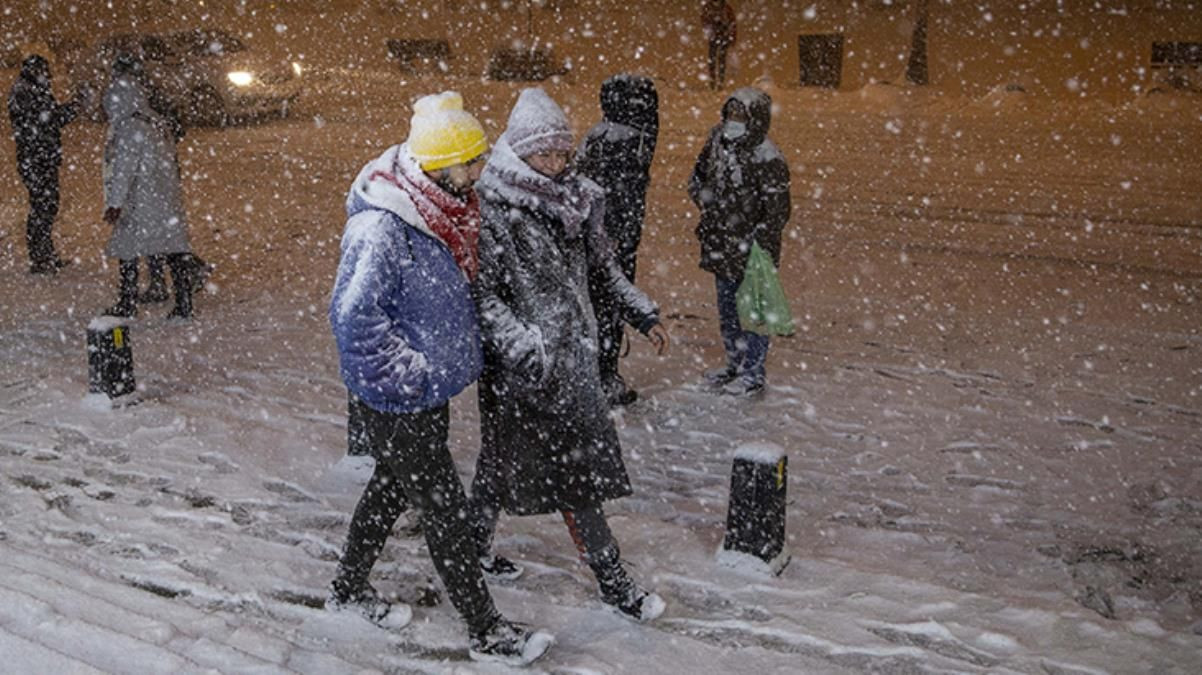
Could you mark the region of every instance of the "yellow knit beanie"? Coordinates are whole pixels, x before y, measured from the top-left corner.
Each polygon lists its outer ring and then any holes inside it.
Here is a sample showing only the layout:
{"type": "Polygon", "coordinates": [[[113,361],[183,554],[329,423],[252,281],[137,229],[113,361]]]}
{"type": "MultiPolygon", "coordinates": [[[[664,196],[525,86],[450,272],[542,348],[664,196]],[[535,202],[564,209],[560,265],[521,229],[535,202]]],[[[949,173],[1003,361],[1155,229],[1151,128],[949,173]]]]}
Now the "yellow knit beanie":
{"type": "Polygon", "coordinates": [[[463,98],[458,92],[447,91],[440,94],[424,96],[416,101],[407,143],[410,153],[423,170],[431,171],[466,162],[480,155],[488,149],[488,143],[482,126],[472,115],[463,109],[463,98]]]}

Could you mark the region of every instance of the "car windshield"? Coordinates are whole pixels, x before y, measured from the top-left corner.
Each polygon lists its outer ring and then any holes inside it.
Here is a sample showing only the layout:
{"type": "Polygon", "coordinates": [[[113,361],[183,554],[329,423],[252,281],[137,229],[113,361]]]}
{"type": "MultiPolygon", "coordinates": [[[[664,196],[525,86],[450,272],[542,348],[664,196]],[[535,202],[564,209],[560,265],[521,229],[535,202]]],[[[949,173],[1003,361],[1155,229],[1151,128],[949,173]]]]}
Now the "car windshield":
{"type": "Polygon", "coordinates": [[[223,31],[203,30],[195,30],[173,35],[174,40],[179,46],[181,50],[191,55],[200,57],[215,56],[237,52],[245,50],[243,43],[237,38],[223,31]]]}

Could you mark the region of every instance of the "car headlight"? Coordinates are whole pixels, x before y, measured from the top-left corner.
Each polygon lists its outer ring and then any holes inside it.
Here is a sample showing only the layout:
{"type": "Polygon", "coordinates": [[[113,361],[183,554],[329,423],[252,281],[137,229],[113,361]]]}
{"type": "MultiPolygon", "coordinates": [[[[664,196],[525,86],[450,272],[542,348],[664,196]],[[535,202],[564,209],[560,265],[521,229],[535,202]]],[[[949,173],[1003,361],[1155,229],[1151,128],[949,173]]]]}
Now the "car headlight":
{"type": "Polygon", "coordinates": [[[229,81],[236,86],[248,86],[255,80],[254,76],[251,72],[245,71],[233,71],[226,74],[229,81]]]}

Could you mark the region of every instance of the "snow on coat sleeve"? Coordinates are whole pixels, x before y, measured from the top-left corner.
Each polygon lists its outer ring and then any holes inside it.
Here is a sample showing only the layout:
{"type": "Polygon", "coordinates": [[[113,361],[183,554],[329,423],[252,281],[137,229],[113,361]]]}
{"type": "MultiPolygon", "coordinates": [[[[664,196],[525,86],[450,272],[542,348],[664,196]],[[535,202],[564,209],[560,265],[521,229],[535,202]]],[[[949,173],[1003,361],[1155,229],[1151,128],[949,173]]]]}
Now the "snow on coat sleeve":
{"type": "Polygon", "coordinates": [[[687,187],[689,195],[696,206],[704,213],[709,207],[714,197],[712,190],[707,184],[710,171],[710,159],[712,155],[712,146],[716,139],[716,129],[711,131],[697,159],[687,187]]]}
{"type": "Polygon", "coordinates": [[[779,268],[780,262],[782,233],[791,215],[790,176],[787,162],[773,144],[769,140],[760,146],[755,163],[762,168],[760,177],[762,216],[754,231],[754,236],[757,243],[772,256],[775,266],[779,268]]]}
{"type": "Polygon", "coordinates": [[[594,284],[598,284],[614,300],[623,320],[644,334],[659,322],[658,307],[646,294],[629,281],[621,270],[613,253],[613,247],[604,230],[604,201],[597,199],[586,224],[587,229],[590,276],[594,284]]]}
{"type": "Polygon", "coordinates": [[[382,233],[385,217],[377,213],[364,213],[348,224],[342,243],[342,255],[331,305],[330,318],[339,351],[343,376],[349,388],[366,399],[404,402],[420,396],[428,381],[429,367],[424,355],[410,346],[396,320],[387,313],[393,298],[400,295],[400,275],[394,270],[405,261],[404,254],[382,233]]]}
{"type": "Polygon", "coordinates": [[[544,338],[538,326],[524,323],[508,304],[513,295],[509,287],[509,277],[516,264],[511,258],[514,245],[503,228],[497,227],[498,218],[489,212],[493,211],[485,204],[479,243],[479,273],[473,287],[473,294],[477,305],[482,334],[502,360],[502,367],[507,371],[517,373],[534,385],[541,383],[547,374],[548,362],[544,338]]]}
{"type": "Polygon", "coordinates": [[[123,208],[129,195],[142,153],[139,146],[146,142],[145,138],[139,138],[139,134],[143,134],[142,125],[127,124],[115,129],[106,143],[104,155],[104,198],[106,208],[123,208]]]}

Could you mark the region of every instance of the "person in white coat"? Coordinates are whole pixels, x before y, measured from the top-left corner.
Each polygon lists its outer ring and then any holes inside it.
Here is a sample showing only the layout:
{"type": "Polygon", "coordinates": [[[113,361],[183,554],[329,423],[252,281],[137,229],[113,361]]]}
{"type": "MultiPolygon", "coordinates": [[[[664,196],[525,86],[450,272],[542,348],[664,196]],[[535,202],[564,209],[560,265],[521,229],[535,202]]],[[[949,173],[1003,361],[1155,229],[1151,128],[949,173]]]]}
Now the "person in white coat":
{"type": "Polygon", "coordinates": [[[105,221],[114,226],[105,253],[120,260],[119,300],[105,314],[132,318],[137,312],[138,268],[137,259],[142,256],[165,255],[172,272],[175,306],[167,318],[188,319],[192,316],[191,249],[182,201],[179,174],[176,169],[173,142],[168,136],[164,125],[150,106],[137,74],[142,65],[136,57],[123,53],[113,64],[113,80],[104,97],[104,107],[110,121],[104,155],[104,175],[105,221]]]}

